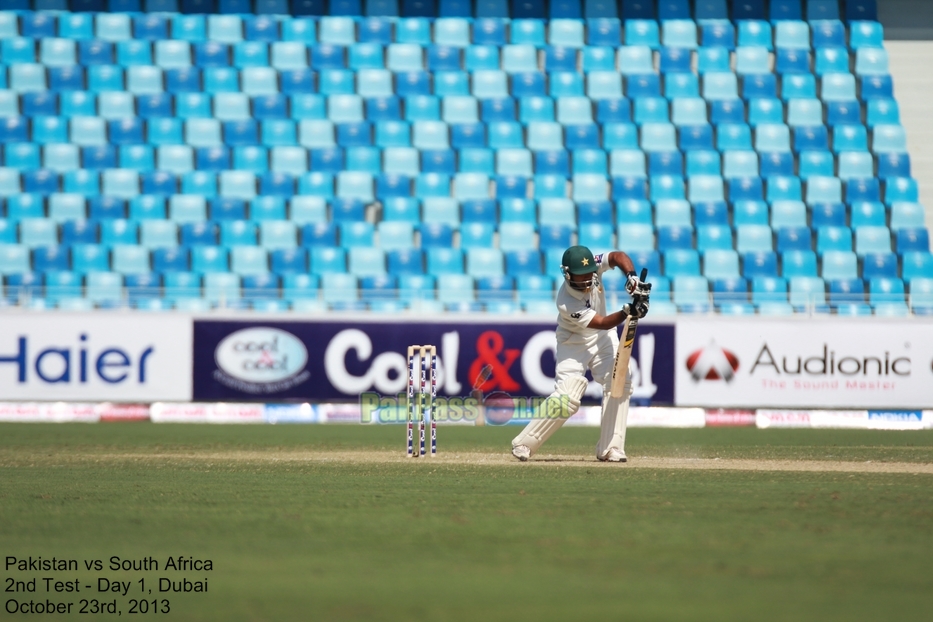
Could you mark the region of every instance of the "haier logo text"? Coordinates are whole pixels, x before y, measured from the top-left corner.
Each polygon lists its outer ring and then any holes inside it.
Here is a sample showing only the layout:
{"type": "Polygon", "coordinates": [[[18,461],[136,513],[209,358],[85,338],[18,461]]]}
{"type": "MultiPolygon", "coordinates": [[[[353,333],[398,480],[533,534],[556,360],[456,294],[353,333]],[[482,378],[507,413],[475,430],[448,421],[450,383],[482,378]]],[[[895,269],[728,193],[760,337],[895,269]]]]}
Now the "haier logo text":
{"type": "Polygon", "coordinates": [[[130,351],[110,345],[96,347],[85,332],[76,336],[75,343],[46,347],[34,353],[30,350],[28,337],[19,335],[14,346],[15,350],[11,353],[9,349],[0,350],[0,365],[14,365],[17,370],[16,377],[19,384],[30,382],[32,374],[40,381],[51,384],[83,384],[97,380],[110,384],[118,384],[126,382],[146,383],[147,363],[155,351],[154,346],[148,345],[137,351],[130,351]]]}

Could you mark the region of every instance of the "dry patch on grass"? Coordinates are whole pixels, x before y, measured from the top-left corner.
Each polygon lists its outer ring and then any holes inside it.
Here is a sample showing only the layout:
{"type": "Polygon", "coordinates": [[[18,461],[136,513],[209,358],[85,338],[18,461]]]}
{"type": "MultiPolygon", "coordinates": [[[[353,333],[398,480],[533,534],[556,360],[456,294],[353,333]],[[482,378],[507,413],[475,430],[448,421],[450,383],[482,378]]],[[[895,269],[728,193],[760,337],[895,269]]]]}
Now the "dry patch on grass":
{"type": "Polygon", "coordinates": [[[742,459],[722,458],[690,458],[631,456],[628,464],[602,463],[589,456],[576,455],[542,454],[522,464],[507,453],[469,452],[446,452],[433,457],[408,458],[403,452],[363,450],[315,450],[301,451],[268,449],[270,450],[121,452],[67,452],[26,454],[21,451],[0,451],[0,467],[16,467],[66,465],[70,463],[141,462],[179,465],[186,463],[335,463],[360,464],[419,464],[489,466],[523,468],[581,467],[615,469],[663,469],[798,472],[889,473],[918,474],[933,474],[933,464],[900,462],[809,460],[742,459]]]}

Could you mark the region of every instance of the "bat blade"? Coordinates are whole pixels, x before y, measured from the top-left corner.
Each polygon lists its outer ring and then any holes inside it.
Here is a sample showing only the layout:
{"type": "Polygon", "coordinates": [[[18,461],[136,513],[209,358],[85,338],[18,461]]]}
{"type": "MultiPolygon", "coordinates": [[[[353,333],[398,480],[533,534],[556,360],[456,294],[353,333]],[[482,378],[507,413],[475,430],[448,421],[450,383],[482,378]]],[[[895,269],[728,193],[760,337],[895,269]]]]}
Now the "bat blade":
{"type": "MultiPolygon", "coordinates": [[[[634,316],[629,316],[622,325],[622,336],[613,367],[610,386],[610,396],[614,398],[620,398],[624,396],[626,378],[632,352],[638,324],[638,318],[634,316]]],[[[647,269],[643,268],[640,278],[643,282],[647,277],[647,269]]]]}
{"type": "Polygon", "coordinates": [[[610,396],[614,398],[619,398],[623,397],[626,378],[633,347],[638,324],[638,318],[634,317],[630,317],[623,322],[622,331],[622,336],[613,367],[610,388],[610,396]]]}

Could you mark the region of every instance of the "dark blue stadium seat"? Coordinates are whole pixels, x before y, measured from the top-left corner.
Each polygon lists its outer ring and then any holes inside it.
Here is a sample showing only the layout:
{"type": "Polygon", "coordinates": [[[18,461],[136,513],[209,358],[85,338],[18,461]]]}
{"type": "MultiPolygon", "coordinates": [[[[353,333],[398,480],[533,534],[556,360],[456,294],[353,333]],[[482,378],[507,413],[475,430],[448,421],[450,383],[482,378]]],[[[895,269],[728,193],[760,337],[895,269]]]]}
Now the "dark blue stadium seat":
{"type": "Polygon", "coordinates": [[[300,230],[301,246],[306,247],[322,246],[329,247],[333,247],[337,246],[337,227],[333,222],[327,223],[307,224],[302,226],[300,230]]]}
{"type": "Polygon", "coordinates": [[[829,140],[827,128],[822,126],[806,126],[798,127],[793,130],[793,148],[798,154],[802,151],[827,151],[829,148],[829,140]]]}
{"type": "Polygon", "coordinates": [[[558,151],[540,151],[534,153],[535,172],[539,175],[557,175],[566,177],[570,177],[570,165],[569,154],[565,149],[558,151]]]}
{"type": "Polygon", "coordinates": [[[295,178],[291,175],[286,173],[276,172],[269,172],[262,174],[259,178],[259,194],[262,196],[272,196],[289,198],[295,195],[296,189],[295,178]]]}
{"type": "Polygon", "coordinates": [[[643,200],[648,198],[648,191],[647,180],[643,178],[631,177],[612,177],[612,199],[618,201],[632,199],[643,200]]]}
{"type": "Polygon", "coordinates": [[[777,230],[777,252],[784,253],[790,251],[808,251],[812,250],[812,236],[810,227],[785,227],[777,230]]]}
{"type": "Polygon", "coordinates": [[[453,175],[456,171],[456,159],[454,150],[447,149],[445,150],[423,150],[421,153],[421,172],[426,173],[437,173],[447,175],[453,175]]]}
{"type": "Polygon", "coordinates": [[[545,74],[541,72],[524,72],[511,75],[511,95],[516,98],[527,97],[543,97],[547,96],[545,74]]]}
{"type": "Polygon", "coordinates": [[[846,0],[845,5],[845,21],[852,21],[859,20],[862,21],[878,21],[876,0],[846,0]]]}
{"type": "Polygon", "coordinates": [[[53,171],[45,169],[22,171],[22,180],[24,192],[45,195],[58,192],[59,188],[59,176],[53,171]]]}
{"type": "Polygon", "coordinates": [[[777,98],[777,82],[775,74],[753,74],[742,77],[742,96],[746,101],[752,99],[770,99],[777,98]]]}
{"type": "Polygon", "coordinates": [[[599,100],[597,103],[596,120],[600,123],[631,123],[631,108],[629,100],[624,99],[617,99],[599,100]]]}
{"type": "Polygon", "coordinates": [[[69,253],[67,247],[63,246],[44,246],[32,250],[32,265],[34,270],[38,273],[43,273],[49,271],[66,271],[70,269],[69,253]]]}
{"type": "Polygon", "coordinates": [[[89,218],[97,220],[106,219],[123,219],[127,217],[127,206],[124,200],[113,197],[100,196],[88,197],[88,208],[89,218]]]}
{"type": "Polygon", "coordinates": [[[646,19],[651,20],[656,19],[654,0],[621,0],[621,13],[620,17],[624,20],[633,19],[646,19]]]}
{"type": "Polygon", "coordinates": [[[868,253],[863,256],[862,278],[869,281],[878,278],[898,278],[898,259],[896,253],[868,253]]]}
{"type": "Polygon", "coordinates": [[[401,120],[401,106],[399,97],[391,97],[371,98],[366,100],[365,104],[367,120],[372,122],[385,121],[401,120]]]}
{"type": "Polygon", "coordinates": [[[411,197],[411,185],[412,181],[410,177],[396,174],[384,174],[376,177],[376,197],[383,200],[395,197],[411,197]]]}
{"type": "Polygon", "coordinates": [[[845,205],[841,203],[816,203],[811,206],[811,227],[818,227],[831,226],[842,227],[847,226],[847,209],[845,205]]]}
{"type": "Polygon", "coordinates": [[[770,7],[769,16],[772,21],[785,20],[796,20],[798,21],[803,19],[803,14],[800,0],[770,0],[770,7]]]}
{"type": "Polygon", "coordinates": [[[576,71],[577,65],[577,53],[575,49],[571,48],[552,46],[548,46],[545,51],[545,69],[548,73],[558,71],[576,71]]]}
{"type": "Polygon", "coordinates": [[[914,251],[929,252],[930,246],[929,234],[927,228],[905,228],[896,230],[896,246],[898,254],[914,251]]]}
{"type": "Polygon", "coordinates": [[[44,12],[37,12],[33,13],[24,13],[20,18],[21,27],[20,32],[21,36],[35,39],[50,38],[56,37],[56,18],[52,13],[44,12]]]}
{"type": "Polygon", "coordinates": [[[424,274],[424,262],[423,251],[420,249],[413,248],[411,249],[395,249],[387,251],[387,262],[388,272],[393,275],[417,274],[416,275],[424,274]]]}
{"type": "Polygon", "coordinates": [[[475,148],[486,148],[486,126],[482,123],[474,123],[472,124],[454,124],[450,125],[451,146],[456,149],[475,148]]]}
{"type": "Polygon", "coordinates": [[[568,225],[541,225],[539,236],[539,245],[541,249],[559,249],[563,250],[570,246],[573,231],[568,225]]]}
{"type": "MultiPolygon", "coordinates": [[[[607,47],[611,47],[615,48],[619,46],[621,41],[621,29],[619,20],[608,18],[596,18],[587,20],[587,44],[591,46],[607,47]]],[[[614,8],[615,3],[609,3],[614,8]]],[[[587,1],[587,5],[591,4],[587,1]]]]}
{"type": "Polygon", "coordinates": [[[845,183],[845,201],[850,204],[857,202],[876,202],[880,201],[880,186],[877,178],[867,178],[863,179],[852,179],[845,183]]]}
{"type": "Polygon", "coordinates": [[[863,102],[872,99],[893,99],[893,81],[890,75],[869,75],[861,77],[860,81],[861,85],[860,96],[863,102]]]}
{"type": "Polygon", "coordinates": [[[600,149],[600,136],[599,127],[593,123],[585,124],[569,125],[565,126],[565,147],[570,150],[581,149],[600,149]]]}
{"type": "Polygon", "coordinates": [[[878,169],[877,173],[879,178],[884,179],[892,177],[910,177],[911,171],[910,156],[905,153],[881,153],[876,155],[878,165],[878,169]]]}
{"type": "Polygon", "coordinates": [[[228,197],[219,197],[210,200],[210,218],[215,221],[236,220],[242,220],[246,219],[246,205],[244,200],[228,197]]]}
{"type": "Polygon", "coordinates": [[[173,99],[171,95],[166,93],[153,94],[139,95],[136,97],[137,103],[137,114],[142,119],[150,119],[168,117],[172,117],[173,99]]]}
{"type": "Polygon", "coordinates": [[[746,118],[745,111],[745,104],[740,100],[718,100],[711,102],[711,114],[710,119],[713,124],[718,125],[723,123],[736,124],[740,124],[745,123],[746,118]]]}
{"type": "Polygon", "coordinates": [[[760,201],[764,200],[764,195],[763,180],[757,176],[753,178],[736,178],[728,180],[729,199],[731,202],[742,201],[760,201]]]}
{"type": "Polygon", "coordinates": [[[785,177],[794,175],[794,158],[792,153],[788,152],[767,152],[759,154],[760,162],[760,173],[763,178],[778,176],[785,177]]]}
{"type": "Polygon", "coordinates": [[[196,246],[200,245],[209,246],[216,246],[218,243],[218,239],[216,227],[210,222],[190,222],[180,224],[181,244],[185,246],[196,246]]]}
{"type": "Polygon", "coordinates": [[[766,4],[764,0],[744,0],[737,2],[732,3],[732,14],[731,16],[733,21],[742,20],[761,20],[768,19],[765,9],[766,4]]]}
{"type": "Polygon", "coordinates": [[[96,221],[84,220],[69,220],[62,223],[61,228],[62,233],[61,244],[67,246],[73,244],[94,244],[98,243],[98,225],[96,221]]]}
{"type": "Polygon", "coordinates": [[[626,82],[626,96],[630,99],[653,97],[661,97],[661,87],[660,76],[657,74],[644,74],[642,75],[632,75],[627,77],[626,82]]]}
{"type": "Polygon", "coordinates": [[[542,264],[541,253],[535,249],[530,250],[516,251],[509,251],[505,253],[506,274],[515,277],[529,275],[538,275],[542,274],[542,264]]]}
{"type": "Polygon", "coordinates": [[[310,149],[310,170],[328,173],[338,173],[344,170],[344,154],[343,149],[336,148],[314,149],[310,149]]]}
{"type": "Polygon", "coordinates": [[[679,130],[680,139],[679,144],[681,149],[686,151],[695,150],[714,150],[713,131],[712,125],[696,125],[694,126],[682,126],[679,130]]]}
{"type": "Polygon", "coordinates": [[[135,39],[148,40],[161,40],[169,38],[168,21],[165,16],[156,14],[142,14],[133,17],[133,35],[135,39]]]}

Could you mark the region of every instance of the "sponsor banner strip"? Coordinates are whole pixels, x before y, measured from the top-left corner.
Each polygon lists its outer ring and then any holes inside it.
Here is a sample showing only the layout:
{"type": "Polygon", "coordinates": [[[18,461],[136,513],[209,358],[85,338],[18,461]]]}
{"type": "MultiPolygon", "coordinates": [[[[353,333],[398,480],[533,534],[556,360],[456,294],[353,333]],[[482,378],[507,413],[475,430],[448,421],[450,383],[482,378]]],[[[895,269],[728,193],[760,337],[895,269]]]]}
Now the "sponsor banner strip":
{"type": "Polygon", "coordinates": [[[51,423],[76,422],[94,423],[100,420],[100,416],[94,404],[57,402],[22,402],[18,403],[2,402],[0,406],[0,422],[47,422],[51,423]]]}

